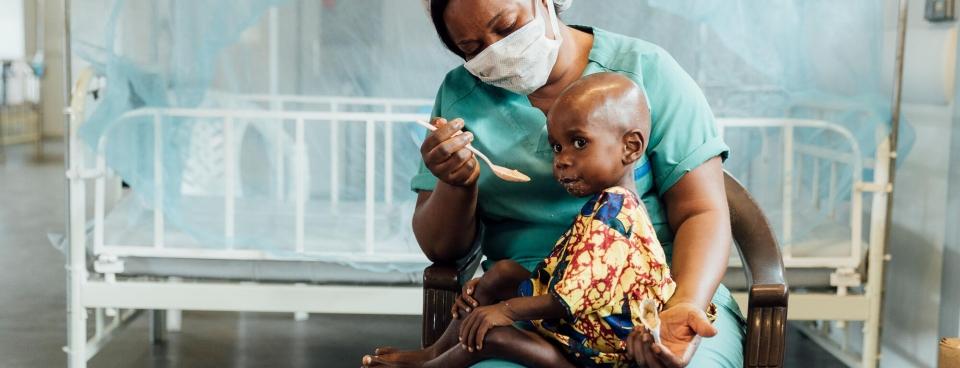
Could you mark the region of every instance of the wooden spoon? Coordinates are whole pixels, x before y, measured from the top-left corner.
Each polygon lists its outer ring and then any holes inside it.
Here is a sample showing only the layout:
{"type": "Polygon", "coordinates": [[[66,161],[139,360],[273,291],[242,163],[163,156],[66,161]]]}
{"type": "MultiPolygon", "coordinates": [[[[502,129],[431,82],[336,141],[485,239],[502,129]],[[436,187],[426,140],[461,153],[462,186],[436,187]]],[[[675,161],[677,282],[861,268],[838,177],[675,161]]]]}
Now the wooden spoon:
{"type": "MultiPolygon", "coordinates": [[[[493,164],[488,157],[468,143],[467,148],[472,152],[483,160],[491,169],[496,176],[508,182],[528,182],[531,180],[528,176],[517,170],[508,168],[493,164]]],[[[417,120],[416,123],[434,132],[437,128],[431,124],[421,120],[417,120]]]]}

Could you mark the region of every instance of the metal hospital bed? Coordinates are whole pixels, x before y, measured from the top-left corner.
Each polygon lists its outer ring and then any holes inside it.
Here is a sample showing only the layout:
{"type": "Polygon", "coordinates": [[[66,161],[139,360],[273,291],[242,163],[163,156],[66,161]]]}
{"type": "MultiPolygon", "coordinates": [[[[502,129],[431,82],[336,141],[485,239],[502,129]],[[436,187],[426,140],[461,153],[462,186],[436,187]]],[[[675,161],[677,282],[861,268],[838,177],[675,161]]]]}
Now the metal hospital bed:
{"type": "Polygon", "coordinates": [[[0,86],[0,162],[4,156],[4,147],[9,145],[33,143],[39,154],[42,131],[42,111],[38,102],[40,94],[40,78],[34,74],[33,70],[23,62],[2,62],[0,70],[1,79],[0,86]]]}
{"type": "MultiPolygon", "coordinates": [[[[218,119],[222,124],[223,147],[234,147],[241,139],[238,130],[242,119],[269,119],[292,123],[295,149],[293,164],[301,168],[305,161],[304,131],[309,125],[328,124],[333,129],[345,124],[363,124],[368,148],[365,154],[364,198],[348,200],[337,196],[337,177],[328,176],[333,184],[332,197],[318,203],[357,209],[365,220],[354,228],[362,239],[363,248],[345,252],[310,246],[324,241],[307,235],[310,226],[320,226],[308,211],[304,177],[297,175],[290,221],[290,252],[276,254],[252,249],[234,249],[229,245],[219,249],[189,242],[190,237],[165,224],[163,193],[155,193],[150,224],[135,223],[132,227],[127,219],[131,212],[142,211],[131,194],[124,193],[102,154],[110,142],[102,137],[95,148],[89,149],[78,133],[82,125],[92,72],[88,69],[79,75],[69,110],[68,162],[69,202],[68,266],[69,273],[68,342],[69,366],[81,367],[142,309],[152,311],[153,338],[161,338],[166,324],[177,329],[179,310],[246,311],[305,313],[394,314],[420,315],[420,272],[371,272],[363,270],[388,262],[414,264],[422,270],[428,263],[423,255],[377,242],[377,222],[408,224],[412,208],[394,208],[390,191],[375,194],[377,150],[382,146],[387,157],[384,177],[391,180],[391,130],[378,127],[426,118],[426,114],[409,112],[411,107],[428,106],[432,101],[308,97],[246,96],[242,99],[279,106],[280,110],[194,109],[144,109],[132,111],[123,117],[154,117],[156,132],[161,132],[160,123],[167,117],[218,119]],[[283,111],[284,105],[293,102],[326,106],[310,111],[283,111]],[[379,112],[337,112],[358,105],[378,107],[379,112]],[[87,335],[87,309],[93,310],[93,335],[87,335]],[[345,266],[352,256],[364,267],[345,266]],[[374,144],[381,130],[386,140],[374,144]]],[[[223,216],[217,220],[227,239],[238,229],[237,213],[241,211],[270,211],[269,203],[245,203],[236,196],[236,151],[224,149],[224,189],[219,203],[223,216]]],[[[163,164],[154,165],[156,182],[164,180],[163,164]]],[[[338,160],[336,141],[330,144],[333,160],[338,160]]],[[[165,147],[153,144],[155,154],[165,147]]],[[[289,169],[296,174],[306,171],[289,169]]]]}
{"type": "MultiPolygon", "coordinates": [[[[245,311],[307,313],[391,314],[419,315],[432,301],[422,293],[423,272],[370,272],[369,267],[382,267],[391,262],[404,262],[421,270],[430,264],[415,248],[405,248],[377,241],[376,225],[386,223],[400,224],[393,230],[407,234],[412,205],[396,208],[389,190],[375,192],[379,181],[392,180],[393,141],[388,124],[405,124],[428,116],[419,112],[433,104],[427,100],[289,96],[229,96],[234,100],[250,101],[263,109],[142,109],[129,112],[124,117],[149,117],[155,128],[153,152],[163,151],[160,141],[164,117],[213,119],[222,124],[224,186],[222,197],[193,201],[198,207],[217,208],[224,215],[210,216],[209,225],[223,230],[225,239],[238,229],[237,212],[266,210],[270,216],[289,216],[289,253],[277,254],[254,249],[235,249],[228,243],[218,247],[199,243],[165,223],[163,193],[156,193],[152,209],[137,208],[135,197],[123,190],[103,155],[111,141],[101,138],[97,146],[89,149],[77,134],[83,123],[91,72],[85,71],[78,79],[70,108],[68,163],[69,199],[69,336],[67,350],[71,367],[81,367],[140,311],[151,311],[154,338],[161,338],[166,325],[177,328],[180,310],[245,311]],[[271,202],[247,203],[237,196],[237,151],[231,148],[242,141],[241,121],[261,118],[292,125],[293,167],[305,167],[304,130],[311,125],[326,124],[332,129],[345,124],[363,124],[366,150],[364,159],[364,197],[346,200],[338,196],[336,175],[327,176],[332,188],[330,199],[307,198],[305,170],[293,170],[294,206],[271,207],[271,202]],[[321,228],[330,217],[311,217],[306,207],[350,206],[365,215],[355,231],[363,237],[362,249],[337,249],[337,245],[306,234],[308,229],[321,228]],[[128,220],[135,211],[148,212],[147,221],[132,223],[128,220]],[[87,335],[87,310],[93,310],[93,336],[87,335]],[[374,168],[382,153],[386,157],[383,177],[374,168]],[[352,106],[364,106],[372,112],[349,112],[352,106]],[[302,104],[314,106],[308,110],[289,107],[302,104]],[[343,259],[364,263],[358,268],[343,259]]],[[[864,357],[876,352],[883,254],[879,249],[885,218],[887,145],[882,145],[873,164],[876,172],[870,182],[859,177],[865,164],[856,142],[844,128],[823,120],[773,119],[719,119],[724,134],[740,130],[756,132],[775,147],[754,161],[776,156],[782,165],[782,188],[771,197],[782,202],[783,213],[768,213],[780,238],[787,281],[793,288],[788,318],[795,320],[865,321],[864,357]],[[846,147],[822,147],[794,137],[807,130],[827,132],[848,143],[846,147]],[[845,195],[834,179],[821,189],[819,175],[836,175],[837,170],[852,170],[855,179],[845,195]],[[809,215],[832,219],[809,236],[797,234],[791,229],[809,215]],[[865,213],[863,202],[872,194],[872,206],[865,213]]],[[[741,261],[734,252],[725,282],[733,291],[743,309],[748,306],[741,261]]],[[[774,175],[762,167],[736,174],[750,188],[751,176],[774,175]]],[[[337,142],[329,142],[333,168],[341,158],[337,142]]],[[[162,188],[164,165],[154,164],[156,188],[162,188]]],[[[850,352],[833,351],[855,365],[850,352]]],[[[277,174],[277,181],[292,176],[277,174]]],[[[344,231],[333,226],[323,231],[344,231]]],[[[276,155],[290,155],[279,148],[276,155]]]]}

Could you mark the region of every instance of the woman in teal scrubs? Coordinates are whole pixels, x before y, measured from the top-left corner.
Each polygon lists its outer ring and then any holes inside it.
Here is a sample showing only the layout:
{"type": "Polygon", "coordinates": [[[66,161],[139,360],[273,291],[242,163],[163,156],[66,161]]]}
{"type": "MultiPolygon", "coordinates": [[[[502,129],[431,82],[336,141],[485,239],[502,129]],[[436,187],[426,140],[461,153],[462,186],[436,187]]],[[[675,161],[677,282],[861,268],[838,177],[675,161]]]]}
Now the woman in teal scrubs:
{"type": "MultiPolygon", "coordinates": [[[[478,241],[487,260],[484,267],[499,259],[513,259],[530,270],[545,257],[584,202],[567,194],[552,178],[552,150],[546,139],[545,113],[562,90],[581,76],[604,71],[619,72],[631,78],[646,91],[652,116],[652,129],[649,145],[635,172],[637,188],[657,230],[658,237],[667,252],[678,288],[661,315],[663,345],[645,342],[637,355],[641,367],[741,367],[745,324],[738,307],[720,280],[725,270],[732,241],[723,181],[722,162],[729,152],[716,127],[714,117],[701,90],[669,54],[652,43],[595,28],[563,25],[557,18],[552,0],[431,0],[428,7],[436,30],[447,48],[464,59],[466,64],[450,71],[440,87],[434,107],[434,123],[442,128],[427,136],[421,148],[423,164],[410,185],[419,195],[412,228],[426,256],[434,262],[450,262],[463,258],[478,241]],[[486,154],[497,164],[519,170],[532,178],[528,183],[512,183],[499,180],[464,147],[469,143],[486,154]],[[712,301],[717,306],[716,337],[704,337],[705,310],[712,301]]],[[[505,361],[487,361],[474,367],[520,367],[505,361]]]]}

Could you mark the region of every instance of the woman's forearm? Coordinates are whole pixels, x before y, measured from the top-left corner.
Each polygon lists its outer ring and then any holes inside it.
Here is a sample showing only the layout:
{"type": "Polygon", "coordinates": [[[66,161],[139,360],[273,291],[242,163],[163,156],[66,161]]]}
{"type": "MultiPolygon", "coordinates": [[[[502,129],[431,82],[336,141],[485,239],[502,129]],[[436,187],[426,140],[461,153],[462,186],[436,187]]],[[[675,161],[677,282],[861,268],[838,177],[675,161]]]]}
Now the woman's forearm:
{"type": "Polygon", "coordinates": [[[670,189],[665,193],[668,221],[675,234],[673,246],[672,272],[677,288],[674,295],[667,303],[667,307],[683,302],[689,302],[704,308],[708,306],[726,270],[732,239],[721,158],[714,157],[686,174],[670,189]]]}
{"type": "Polygon", "coordinates": [[[415,236],[420,246],[427,258],[434,262],[449,261],[454,261],[463,257],[469,252],[477,233],[476,209],[477,205],[478,190],[476,185],[466,186],[453,186],[440,181],[433,192],[420,192],[412,222],[415,236]]]}
{"type": "Polygon", "coordinates": [[[688,218],[679,226],[674,241],[674,247],[672,267],[672,273],[677,285],[675,293],[672,298],[668,301],[667,306],[683,302],[690,302],[704,309],[708,306],[726,270],[730,247],[730,227],[727,213],[720,213],[717,209],[696,214],[688,218]]]}

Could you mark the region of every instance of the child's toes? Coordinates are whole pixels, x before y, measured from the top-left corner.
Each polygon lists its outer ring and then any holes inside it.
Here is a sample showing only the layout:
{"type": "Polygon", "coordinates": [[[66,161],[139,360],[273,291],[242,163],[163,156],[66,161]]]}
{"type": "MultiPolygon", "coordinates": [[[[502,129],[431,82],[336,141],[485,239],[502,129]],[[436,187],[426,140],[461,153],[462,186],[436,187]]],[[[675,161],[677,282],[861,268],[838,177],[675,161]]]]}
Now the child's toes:
{"type": "Polygon", "coordinates": [[[390,346],[386,346],[382,347],[379,347],[375,349],[375,355],[384,355],[394,353],[398,351],[398,349],[394,347],[390,346]]]}

